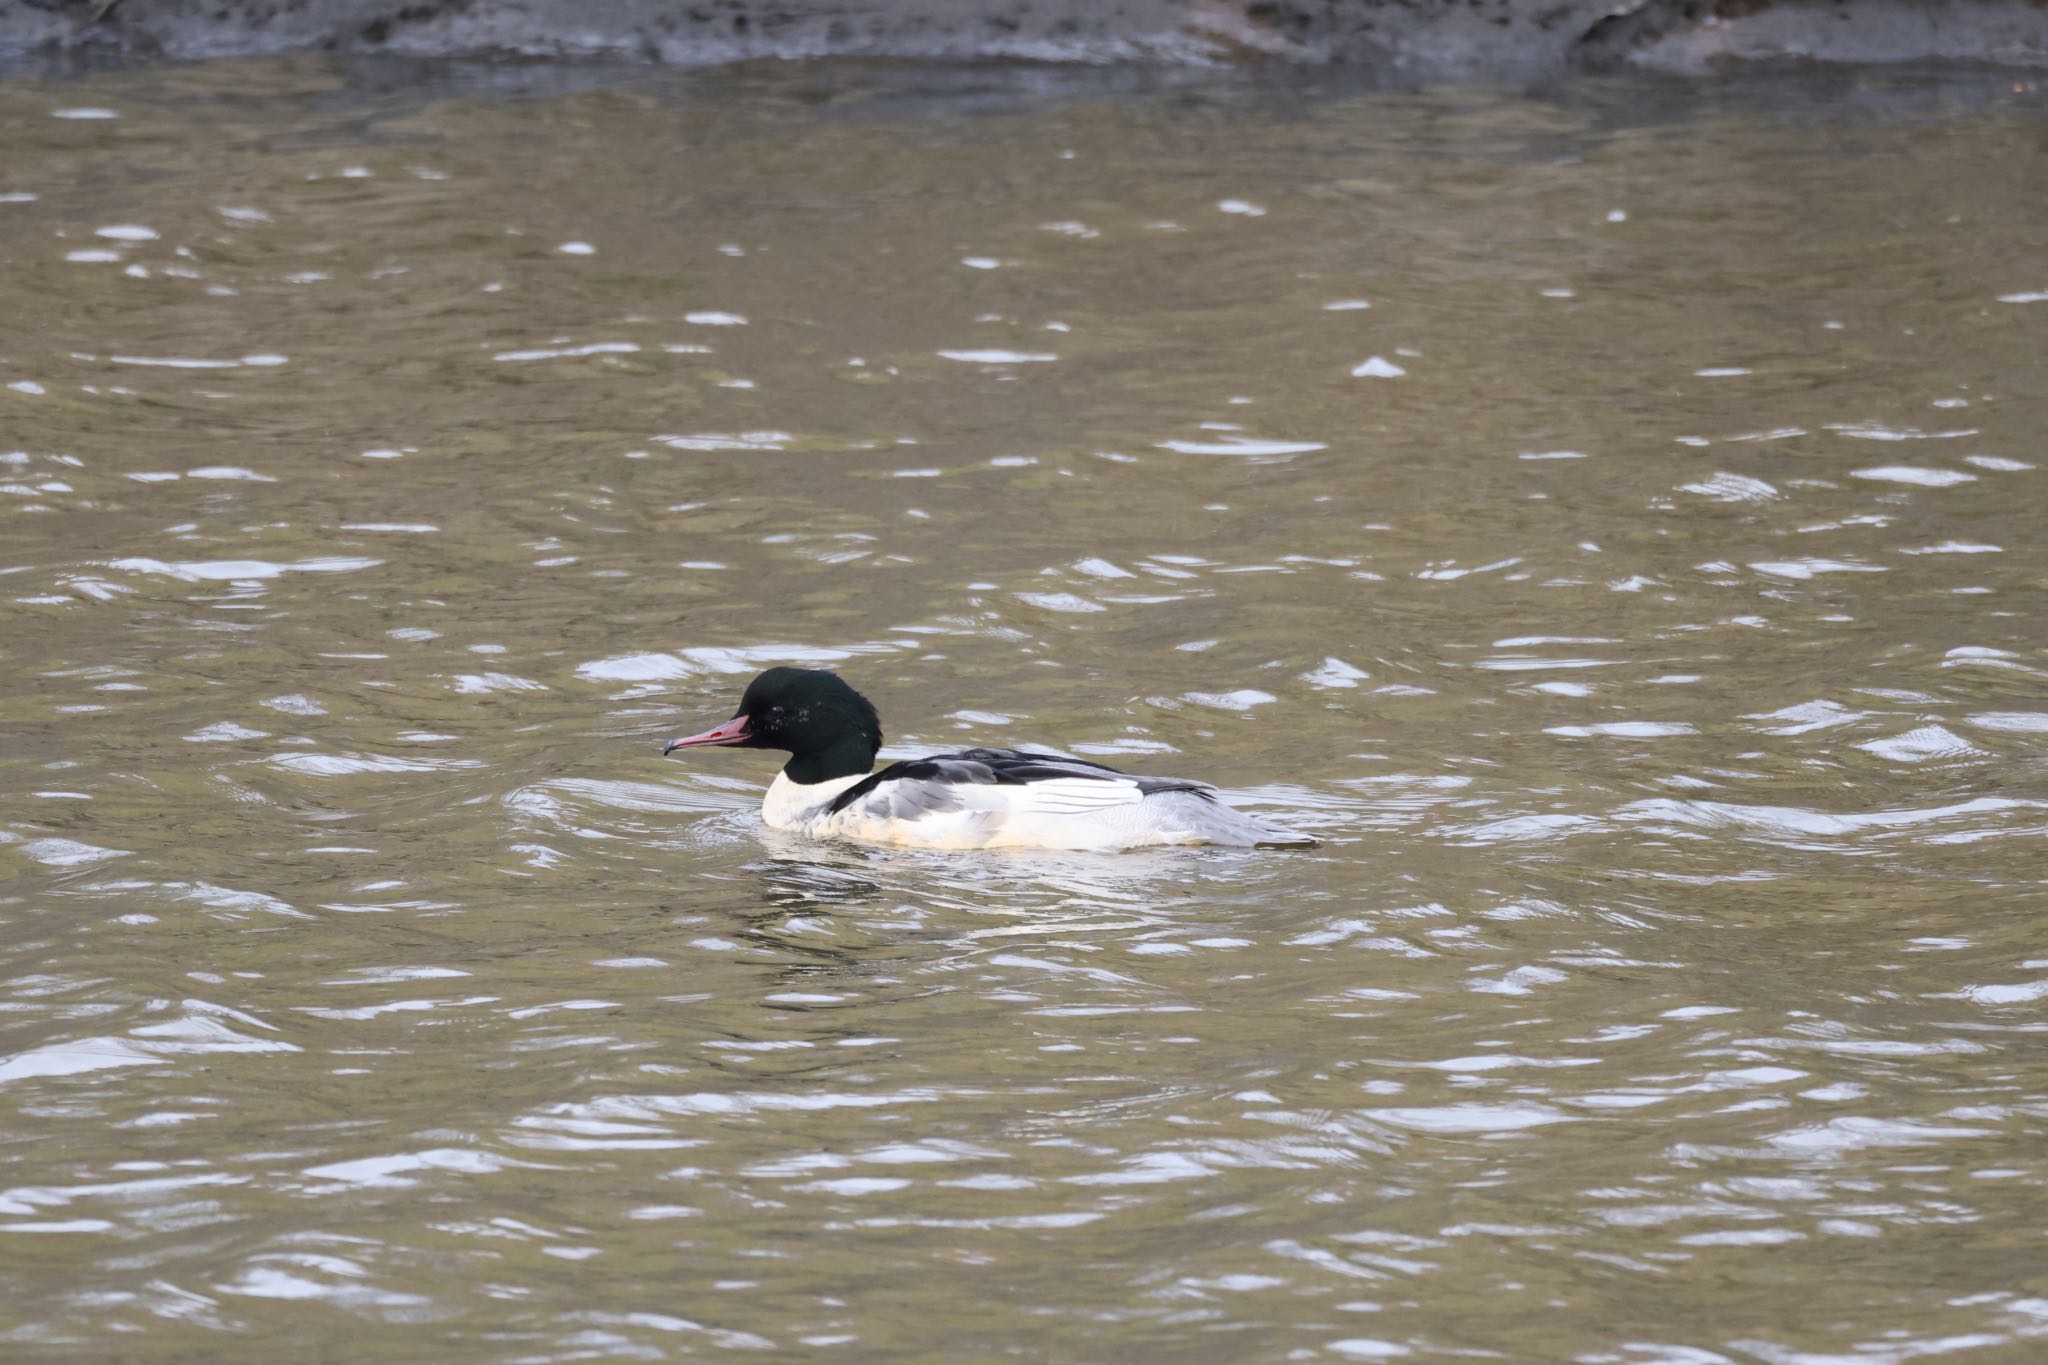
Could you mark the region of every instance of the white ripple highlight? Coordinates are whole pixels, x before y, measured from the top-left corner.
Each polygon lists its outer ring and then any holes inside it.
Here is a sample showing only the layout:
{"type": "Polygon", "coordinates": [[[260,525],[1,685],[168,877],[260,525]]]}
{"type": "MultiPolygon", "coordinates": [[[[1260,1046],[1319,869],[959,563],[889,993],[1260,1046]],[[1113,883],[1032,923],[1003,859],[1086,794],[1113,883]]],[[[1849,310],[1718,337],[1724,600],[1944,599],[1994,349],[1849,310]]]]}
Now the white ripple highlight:
{"type": "Polygon", "coordinates": [[[1975,481],[1978,476],[1961,471],[1915,466],[1890,465],[1851,470],[1851,477],[1872,481],[1899,483],[1931,488],[1947,487],[1975,481]]]}
{"type": "Polygon", "coordinates": [[[259,560],[165,561],[147,558],[128,558],[111,561],[107,567],[125,572],[167,577],[186,582],[238,581],[271,579],[290,572],[346,572],[375,567],[384,562],[378,559],[350,557],[319,557],[283,563],[259,560]]]}

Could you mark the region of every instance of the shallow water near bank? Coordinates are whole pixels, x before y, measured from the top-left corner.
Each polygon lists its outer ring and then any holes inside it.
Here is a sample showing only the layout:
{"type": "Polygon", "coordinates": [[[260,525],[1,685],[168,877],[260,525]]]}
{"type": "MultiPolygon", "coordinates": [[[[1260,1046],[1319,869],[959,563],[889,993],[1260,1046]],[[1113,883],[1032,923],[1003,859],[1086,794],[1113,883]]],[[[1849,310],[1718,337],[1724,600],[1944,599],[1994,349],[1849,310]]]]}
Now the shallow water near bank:
{"type": "Polygon", "coordinates": [[[345,1341],[351,1360],[546,1361],[759,1352],[898,1359],[1490,1358],[1603,1362],[2021,1357],[2048,1328],[2041,845],[2047,820],[2042,431],[2048,428],[2048,121],[2031,86],[1967,73],[1394,92],[1237,79],[830,65],[678,76],[348,69],[286,60],[0,83],[0,597],[7,678],[1,776],[0,1340],[16,1358],[255,1359],[345,1341]],[[963,856],[812,846],[759,828],[765,754],[659,755],[660,741],[727,716],[750,673],[778,661],[837,667],[878,702],[895,754],[972,743],[1036,746],[1223,784],[1237,804],[1320,837],[1310,852],[963,856]]]}

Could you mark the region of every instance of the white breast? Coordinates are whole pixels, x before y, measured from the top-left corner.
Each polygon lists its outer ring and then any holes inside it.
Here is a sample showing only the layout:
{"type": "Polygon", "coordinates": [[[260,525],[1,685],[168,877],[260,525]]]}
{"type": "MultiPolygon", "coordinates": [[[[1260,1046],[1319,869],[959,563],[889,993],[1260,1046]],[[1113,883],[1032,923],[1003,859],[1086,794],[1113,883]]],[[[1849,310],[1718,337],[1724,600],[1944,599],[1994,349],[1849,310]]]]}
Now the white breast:
{"type": "Polygon", "coordinates": [[[767,791],[763,804],[763,820],[769,827],[781,829],[799,829],[812,833],[822,832],[807,828],[824,813],[826,807],[841,793],[864,779],[865,773],[811,784],[796,783],[779,771],[767,791]]]}

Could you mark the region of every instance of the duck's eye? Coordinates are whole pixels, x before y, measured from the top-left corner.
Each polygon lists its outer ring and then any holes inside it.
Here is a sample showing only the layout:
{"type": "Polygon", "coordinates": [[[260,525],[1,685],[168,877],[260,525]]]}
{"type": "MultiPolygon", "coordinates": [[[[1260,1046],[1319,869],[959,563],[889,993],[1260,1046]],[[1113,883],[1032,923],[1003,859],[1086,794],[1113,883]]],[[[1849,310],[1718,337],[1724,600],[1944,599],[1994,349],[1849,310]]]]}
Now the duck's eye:
{"type": "Polygon", "coordinates": [[[774,720],[781,720],[785,714],[785,708],[780,705],[773,705],[770,710],[770,718],[774,720]]]}

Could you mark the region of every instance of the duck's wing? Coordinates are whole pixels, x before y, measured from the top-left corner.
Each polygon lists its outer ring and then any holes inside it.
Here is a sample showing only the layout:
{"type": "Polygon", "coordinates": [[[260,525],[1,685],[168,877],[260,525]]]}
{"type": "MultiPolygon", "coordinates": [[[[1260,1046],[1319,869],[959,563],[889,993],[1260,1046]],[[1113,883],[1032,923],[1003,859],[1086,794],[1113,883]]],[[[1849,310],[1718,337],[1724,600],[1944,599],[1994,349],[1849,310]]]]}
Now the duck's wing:
{"type": "Polygon", "coordinates": [[[850,810],[865,820],[913,820],[961,811],[999,811],[1012,815],[1084,815],[1134,803],[1158,792],[1181,791],[1211,800],[1212,786],[1187,780],[1133,776],[1099,764],[1058,755],[999,749],[976,749],[896,762],[842,792],[828,809],[828,815],[850,810]]]}

